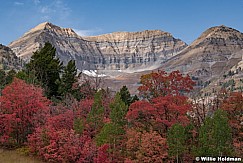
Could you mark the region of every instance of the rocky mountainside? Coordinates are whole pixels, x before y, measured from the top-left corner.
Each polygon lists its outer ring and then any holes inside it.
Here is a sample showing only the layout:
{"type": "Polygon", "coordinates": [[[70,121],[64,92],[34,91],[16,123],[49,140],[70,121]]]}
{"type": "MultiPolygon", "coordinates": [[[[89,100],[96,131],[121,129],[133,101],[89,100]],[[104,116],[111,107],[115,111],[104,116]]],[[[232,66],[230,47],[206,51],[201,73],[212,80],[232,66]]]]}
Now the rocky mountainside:
{"type": "Polygon", "coordinates": [[[190,73],[196,76],[214,75],[218,76],[220,74],[225,72],[225,66],[232,67],[230,66],[234,65],[242,59],[240,55],[235,54],[243,48],[243,33],[231,28],[224,26],[216,26],[209,29],[202,33],[202,35],[197,39],[189,46],[186,48],[176,56],[172,58],[168,61],[166,65],[169,65],[168,69],[178,69],[184,72],[190,73]]]}
{"type": "Polygon", "coordinates": [[[20,69],[23,63],[23,61],[14,54],[12,50],[8,47],[1,44],[0,45],[0,69],[6,70],[13,69],[20,69]]]}
{"type": "MultiPolygon", "coordinates": [[[[208,29],[198,38],[191,44],[176,55],[172,57],[163,63],[161,63],[161,67],[158,68],[168,71],[179,70],[185,74],[189,73],[192,77],[196,83],[198,89],[205,92],[212,91],[216,88],[222,88],[222,83],[226,82],[226,86],[228,80],[230,81],[235,77],[235,84],[239,87],[236,81],[241,81],[243,89],[243,80],[239,79],[243,77],[243,33],[232,28],[224,26],[217,26],[208,29]]],[[[129,74],[122,74],[115,79],[115,84],[112,85],[112,79],[107,79],[110,86],[119,87],[125,82],[129,88],[135,91],[138,86],[139,80],[140,76],[145,73],[149,73],[149,71],[137,73],[129,74]]]]}
{"type": "Polygon", "coordinates": [[[197,39],[190,45],[182,51],[176,56],[169,59],[166,63],[162,65],[162,68],[168,71],[179,70],[184,73],[189,73],[196,80],[203,85],[207,82],[215,84],[215,80],[219,81],[224,76],[229,72],[231,68],[238,64],[242,60],[243,52],[242,54],[243,44],[243,34],[239,31],[229,27],[223,26],[218,26],[210,28],[204,32],[203,32],[201,36],[197,39]]]}
{"type": "Polygon", "coordinates": [[[21,58],[28,60],[34,51],[38,50],[47,41],[53,44],[57,50],[57,56],[66,64],[71,58],[76,61],[77,67],[81,70],[90,70],[98,69],[100,73],[108,74],[114,77],[105,79],[109,86],[119,89],[124,84],[135,91],[139,82],[139,77],[143,74],[159,68],[167,71],[178,70],[184,73],[189,73],[196,82],[199,89],[207,87],[211,89],[222,84],[223,81],[230,81],[232,77],[243,78],[243,33],[232,28],[224,26],[218,26],[207,29],[201,36],[188,46],[182,41],[173,37],[170,33],[157,30],[149,30],[138,32],[117,32],[96,36],[82,37],[78,35],[70,28],[62,28],[47,22],[39,25],[27,32],[19,39],[11,43],[9,47],[21,58]]]}
{"type": "Polygon", "coordinates": [[[59,27],[47,22],[45,22],[37,26],[26,33],[20,38],[13,42],[8,46],[20,57],[27,60],[31,57],[32,53],[44,45],[47,41],[53,44],[57,50],[57,55],[65,64],[71,59],[76,60],[77,67],[82,70],[83,69],[115,70],[133,69],[138,67],[147,69],[150,67],[154,68],[160,66],[160,61],[165,61],[175,55],[187,46],[183,41],[176,39],[169,33],[157,30],[137,32],[117,32],[98,36],[84,37],[78,36],[72,29],[59,27]],[[154,64],[158,62],[158,65],[154,64]]]}

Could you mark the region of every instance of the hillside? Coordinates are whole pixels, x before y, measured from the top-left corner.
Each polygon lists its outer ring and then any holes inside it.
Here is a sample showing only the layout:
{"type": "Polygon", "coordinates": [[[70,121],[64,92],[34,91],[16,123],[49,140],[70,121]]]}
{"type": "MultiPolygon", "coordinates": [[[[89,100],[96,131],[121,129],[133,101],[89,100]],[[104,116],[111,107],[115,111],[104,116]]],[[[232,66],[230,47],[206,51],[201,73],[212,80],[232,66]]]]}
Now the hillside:
{"type": "Polygon", "coordinates": [[[21,69],[22,65],[23,65],[23,61],[15,55],[13,51],[8,47],[1,44],[0,45],[0,69],[6,70],[13,69],[21,69]]]}
{"type": "MultiPolygon", "coordinates": [[[[219,83],[226,82],[231,78],[236,77],[236,85],[242,76],[241,71],[237,71],[234,76],[228,75],[229,71],[236,72],[237,69],[242,69],[243,63],[242,56],[243,58],[243,34],[239,31],[229,27],[223,26],[217,26],[208,29],[200,35],[201,36],[194,41],[189,46],[184,49],[179,53],[166,61],[160,63],[161,66],[157,69],[162,69],[171,72],[169,71],[179,70],[185,74],[189,74],[196,82],[196,89],[200,90],[203,89],[203,92],[211,92],[214,88],[219,89],[223,86],[219,83]]],[[[143,74],[150,72],[148,70],[143,72],[123,74],[114,79],[106,79],[112,84],[112,80],[116,80],[116,84],[112,85],[115,87],[120,87],[124,81],[132,90],[136,91],[136,89],[139,85],[139,77],[143,74]]]]}

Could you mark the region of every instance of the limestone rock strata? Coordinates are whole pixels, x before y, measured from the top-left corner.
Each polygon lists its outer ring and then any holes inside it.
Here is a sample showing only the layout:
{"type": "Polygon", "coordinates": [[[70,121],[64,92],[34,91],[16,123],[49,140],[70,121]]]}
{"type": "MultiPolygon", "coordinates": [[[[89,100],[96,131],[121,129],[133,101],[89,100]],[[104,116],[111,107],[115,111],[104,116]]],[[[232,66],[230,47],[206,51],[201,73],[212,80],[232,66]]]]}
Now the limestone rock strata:
{"type": "Polygon", "coordinates": [[[76,34],[72,29],[59,27],[47,22],[45,22],[32,29],[17,40],[11,43],[9,46],[17,55],[24,59],[28,60],[34,52],[44,45],[47,41],[53,44],[56,48],[58,57],[65,63],[72,59],[76,60],[77,67],[80,69],[89,69],[112,70],[134,68],[141,66],[145,68],[157,61],[165,61],[175,55],[187,46],[183,41],[176,39],[169,33],[158,30],[148,30],[140,32],[118,32],[96,36],[82,37],[76,34]]]}
{"type": "Polygon", "coordinates": [[[200,77],[204,77],[205,79],[215,77],[222,75],[228,71],[231,67],[239,62],[243,57],[237,53],[243,49],[243,33],[240,32],[232,28],[224,26],[216,26],[209,29],[202,33],[202,35],[197,39],[189,46],[182,51],[176,56],[171,58],[164,66],[167,70],[179,70],[183,72],[192,74],[194,76],[200,77]]]}

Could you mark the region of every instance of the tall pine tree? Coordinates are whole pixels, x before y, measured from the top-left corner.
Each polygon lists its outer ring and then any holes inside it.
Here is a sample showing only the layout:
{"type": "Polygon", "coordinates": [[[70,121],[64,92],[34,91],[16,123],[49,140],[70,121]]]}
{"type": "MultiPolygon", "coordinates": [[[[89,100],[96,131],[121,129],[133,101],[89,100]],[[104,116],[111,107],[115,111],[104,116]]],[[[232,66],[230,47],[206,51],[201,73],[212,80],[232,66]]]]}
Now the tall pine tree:
{"type": "Polygon", "coordinates": [[[117,93],[114,100],[115,101],[110,104],[111,111],[110,114],[110,118],[111,122],[107,124],[105,124],[101,131],[98,135],[96,141],[97,139],[97,145],[102,145],[106,143],[112,143],[113,145],[116,144],[125,132],[124,129],[125,124],[126,126],[126,121],[125,117],[127,113],[128,109],[124,102],[121,99],[121,97],[119,93],[117,93]]]}
{"type": "Polygon", "coordinates": [[[67,66],[64,67],[64,69],[61,79],[59,87],[59,92],[61,95],[72,94],[72,87],[75,82],[77,82],[77,80],[75,76],[77,75],[77,69],[75,63],[75,61],[74,60],[70,60],[67,65],[67,66]]]}
{"type": "Polygon", "coordinates": [[[217,156],[230,155],[232,152],[232,138],[231,131],[230,127],[228,123],[228,119],[226,114],[222,109],[221,111],[220,109],[215,112],[213,117],[212,118],[210,117],[206,118],[205,123],[200,127],[199,132],[199,143],[197,149],[196,147],[196,152],[198,156],[217,156]]]}
{"type": "Polygon", "coordinates": [[[125,135],[125,131],[124,129],[127,122],[125,118],[126,115],[128,110],[127,105],[123,102],[119,93],[117,93],[114,100],[110,105],[111,110],[110,115],[110,122],[105,124],[98,135],[96,137],[96,143],[99,147],[100,146],[104,144],[109,144],[111,149],[110,151],[112,155],[113,161],[116,162],[120,161],[122,158],[122,152],[124,152],[123,146],[121,145],[125,135]]]}
{"type": "Polygon", "coordinates": [[[183,152],[184,154],[185,149],[185,145],[186,137],[185,130],[183,126],[179,124],[175,124],[169,129],[167,137],[167,141],[169,149],[169,154],[170,156],[174,156],[176,157],[176,161],[177,163],[182,161],[181,159],[183,152]]]}
{"type": "Polygon", "coordinates": [[[213,137],[212,142],[215,146],[214,151],[215,155],[223,156],[228,155],[230,155],[232,151],[232,139],[231,128],[228,122],[227,113],[224,111],[219,109],[219,110],[216,111],[214,115],[213,122],[212,139],[213,137]]]}
{"type": "Polygon", "coordinates": [[[102,91],[98,91],[95,95],[94,98],[94,102],[92,106],[91,110],[88,115],[87,120],[88,124],[90,128],[92,137],[99,133],[102,128],[104,124],[103,119],[104,121],[104,108],[102,104],[102,91]]]}
{"type": "Polygon", "coordinates": [[[129,106],[134,102],[139,100],[137,96],[138,95],[132,96],[131,95],[127,87],[125,86],[124,86],[120,89],[120,93],[119,91],[121,98],[121,100],[128,106],[129,106]]]}
{"type": "Polygon", "coordinates": [[[48,98],[50,98],[54,96],[58,96],[58,86],[57,81],[61,80],[60,79],[59,73],[61,72],[62,67],[62,63],[55,56],[56,49],[49,43],[45,43],[44,47],[34,53],[30,61],[26,66],[28,74],[29,73],[34,73],[34,74],[38,80],[39,81],[40,81],[42,85],[45,89],[45,92],[48,98]]]}

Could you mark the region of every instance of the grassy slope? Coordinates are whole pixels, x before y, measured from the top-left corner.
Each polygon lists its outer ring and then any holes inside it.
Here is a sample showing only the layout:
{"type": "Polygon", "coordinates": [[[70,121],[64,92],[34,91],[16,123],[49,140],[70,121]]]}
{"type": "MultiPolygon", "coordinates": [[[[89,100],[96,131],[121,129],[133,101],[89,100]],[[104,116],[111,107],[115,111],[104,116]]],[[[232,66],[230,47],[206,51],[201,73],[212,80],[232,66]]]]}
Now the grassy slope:
{"type": "Polygon", "coordinates": [[[18,153],[17,151],[13,150],[6,150],[0,149],[0,163],[44,163],[39,160],[36,160],[38,159],[32,157],[24,156],[18,153]]]}

